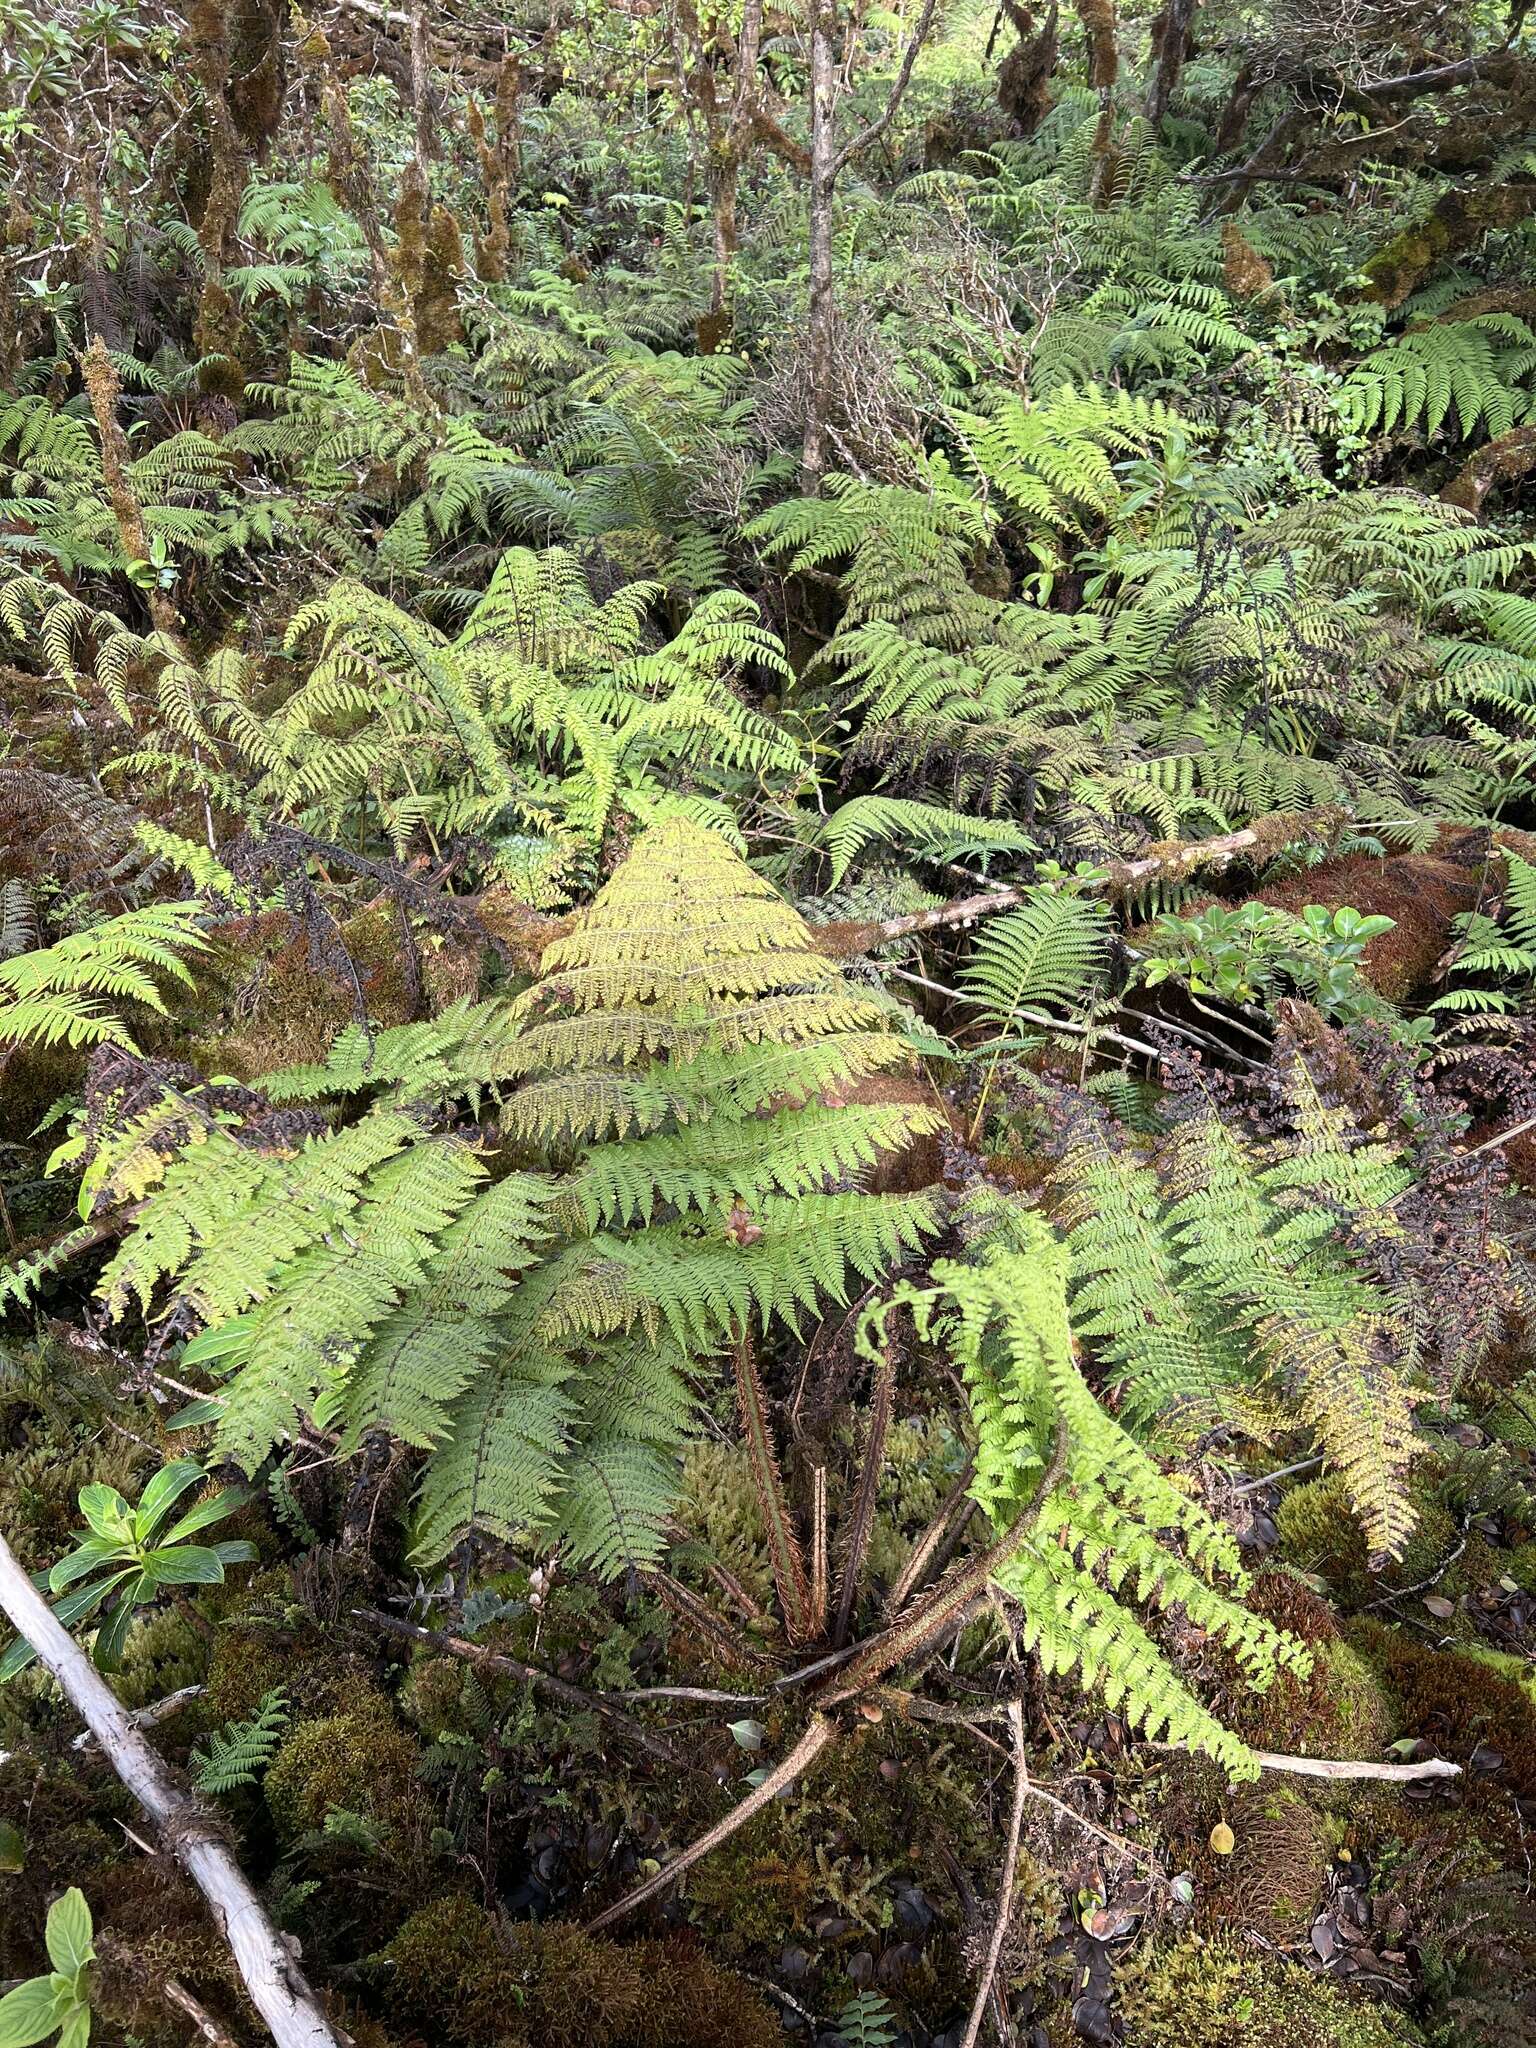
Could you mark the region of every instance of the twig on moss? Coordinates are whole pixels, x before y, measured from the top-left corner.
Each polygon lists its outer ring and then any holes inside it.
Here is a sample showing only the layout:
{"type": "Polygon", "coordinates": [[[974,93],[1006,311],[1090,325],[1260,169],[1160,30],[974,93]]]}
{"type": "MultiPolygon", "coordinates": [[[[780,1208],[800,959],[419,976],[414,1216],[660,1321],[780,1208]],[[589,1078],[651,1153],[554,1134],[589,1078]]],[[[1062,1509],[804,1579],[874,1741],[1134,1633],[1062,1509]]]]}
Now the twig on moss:
{"type": "Polygon", "coordinates": [[[279,2048],[334,2048],[346,2038],[329,2022],[291,1952],[283,1942],[214,1822],[205,1814],[142,1735],[98,1671],[53,1614],[7,1544],[0,1537],[0,1606],[96,1737],[128,1791],[154,1822],[161,1840],[202,1892],[253,2002],[279,2048]]]}
{"type": "Polygon", "coordinates": [[[1014,1784],[1009,1829],[1002,1863],[995,1918],[990,1943],[961,2048],[976,2048],[1011,1919],[1014,1886],[1020,1849],[1024,1808],[1030,1785],[1022,1709],[1017,1699],[1007,1702],[1008,1717],[1013,1736],[1014,1784]]]}
{"type": "Polygon", "coordinates": [[[1461,1776],[1463,1767],[1449,1759],[1433,1758],[1410,1764],[1388,1764],[1359,1760],[1331,1760],[1256,1751],[1252,1755],[1262,1769],[1333,1780],[1363,1780],[1401,1782],[1461,1776]]]}
{"type": "Polygon", "coordinates": [[[687,1870],[736,1832],[807,1771],[838,1734],[837,1724],[824,1716],[816,1715],[788,1755],[723,1819],[683,1851],[654,1876],[586,1924],[590,1933],[612,1924],[669,1887],[687,1870]]]}
{"type": "Polygon", "coordinates": [[[468,1662],[505,1672],[577,1710],[595,1713],[609,1722],[616,1731],[658,1761],[675,1768],[689,1763],[676,1748],[617,1708],[603,1696],[589,1692],[521,1660],[454,1635],[397,1619],[372,1608],[353,1608],[352,1614],[398,1637],[423,1643],[468,1662]]]}

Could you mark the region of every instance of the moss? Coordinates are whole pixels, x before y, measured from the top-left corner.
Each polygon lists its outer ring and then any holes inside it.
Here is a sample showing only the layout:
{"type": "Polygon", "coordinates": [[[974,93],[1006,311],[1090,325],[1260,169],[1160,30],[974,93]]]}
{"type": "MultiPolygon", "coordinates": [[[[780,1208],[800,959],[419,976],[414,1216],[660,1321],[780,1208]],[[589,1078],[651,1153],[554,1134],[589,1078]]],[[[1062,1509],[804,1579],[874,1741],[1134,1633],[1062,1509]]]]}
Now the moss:
{"type": "Polygon", "coordinates": [[[1405,2021],[1377,2006],[1349,2001],[1335,1984],[1298,1967],[1274,1964],[1231,1935],[1203,1938],[1193,1934],[1143,1960],[1120,1994],[1128,2048],[1400,2048],[1418,2038],[1405,2021]]]}
{"type": "MultiPolygon", "coordinates": [[[[289,1063],[318,1057],[342,1027],[353,1020],[358,988],[371,1022],[385,1026],[406,1022],[414,1012],[409,967],[394,907],[378,901],[339,922],[327,959],[317,963],[302,925],[286,911],[274,910],[224,925],[199,963],[198,992],[191,1008],[183,1007],[174,1020],[183,1057],[243,1080],[289,1063]]],[[[423,991],[429,1004],[449,1002],[478,985],[479,957],[475,947],[425,945],[421,957],[423,991]]]]}
{"type": "Polygon", "coordinates": [[[703,1440],[690,1445],[683,1457],[678,1517],[683,1526],[702,1537],[715,1559],[733,1573],[747,1592],[766,1604],[773,1596],[773,1582],[763,1521],[744,1448],[738,1444],[703,1440]]]}
{"type": "Polygon", "coordinates": [[[870,1537],[868,1570],[871,1576],[888,1583],[894,1580],[908,1561],[913,1541],[931,1520],[955,1480],[964,1456],[947,1422],[915,1416],[894,1422],[889,1430],[874,1525],[870,1537]]]}
{"type": "Polygon", "coordinates": [[[1467,1804],[1488,1807],[1487,1826],[1507,1814],[1511,1789],[1518,1799],[1536,1799],[1536,1705],[1525,1683],[1496,1666],[1486,1654],[1433,1647],[1373,1621],[1360,1621],[1352,1630],[1359,1648],[1377,1666],[1395,1702],[1402,1731],[1432,1742],[1442,1753],[1465,1765],[1479,1746],[1502,1760],[1497,1769],[1470,1771],[1459,1789],[1467,1804]]]}
{"type": "Polygon", "coordinates": [[[711,1947],[728,1958],[741,1958],[753,1949],[781,1943],[803,1927],[817,1891],[817,1871],[809,1861],[732,1843],[703,1861],[688,1879],[686,1894],[693,1916],[711,1947]]]}
{"type": "Polygon", "coordinates": [[[1301,1571],[1323,1577],[1343,1601],[1360,1605],[1380,1592],[1422,1581],[1433,1575],[1456,1548],[1459,1532],[1456,1520],[1437,1493],[1441,1468],[1427,1460],[1410,1479],[1410,1496],[1417,1518],[1401,1558],[1380,1574],[1370,1572],[1365,1538],[1350,1509],[1347,1485],[1336,1472],[1294,1488],[1281,1501],[1276,1517],[1281,1557],[1301,1571]]]}
{"type": "Polygon", "coordinates": [[[486,1911],[460,1896],[449,1896],[435,1901],[409,1917],[383,1953],[390,1968],[390,2007],[404,2022],[428,2026],[433,2038],[471,2048],[524,2048],[529,2039],[522,2014],[526,1988],[512,1958],[503,1950],[498,1923],[486,1911]]]}
{"type": "Polygon", "coordinates": [[[188,1686],[204,1683],[209,1664],[212,1640],[182,1606],[171,1604],[142,1610],[125,1643],[122,1670],[113,1685],[124,1706],[139,1708],[188,1686]]]}
{"type": "Polygon", "coordinates": [[[1306,1797],[1289,1785],[1264,1782],[1244,1789],[1232,1803],[1229,1820],[1236,1844],[1222,1877],[1220,1913],[1281,1945],[1302,1938],[1310,1927],[1323,1890],[1330,1859],[1330,1844],[1324,1822],[1306,1797]]]}
{"type": "Polygon", "coordinates": [[[628,1946],[595,1938],[571,1923],[506,1923],[463,1897],[450,1895],[414,1913],[383,1953],[391,1967],[391,1997],[400,2018],[430,2028],[430,2038],[477,2048],[521,2048],[530,2040],[543,2048],[762,2048],[775,2048],[783,2038],[775,2015],[747,1984],[711,1961],[685,1938],[645,1941],[628,1946]]]}
{"type": "Polygon", "coordinates": [[[263,1781],[266,1802],[280,1837],[289,1842],[324,1825],[327,1815],[338,1809],[354,1813],[378,1830],[386,1848],[396,1853],[415,1847],[430,1827],[429,1809],[417,1779],[418,1751],[407,1733],[398,1725],[385,1701],[375,1698],[342,1713],[302,1723],[285,1738],[263,1781]]]}
{"type": "Polygon", "coordinates": [[[641,1942],[628,1952],[643,1979],[654,1989],[633,2030],[633,2048],[743,2048],[782,2048],[784,2034],[777,2014],[745,1980],[719,1967],[685,1938],[641,1942]],[[655,1996],[655,1987],[664,1987],[664,1996],[655,1996]]]}
{"type": "Polygon", "coordinates": [[[154,1468],[154,1454],[134,1441],[110,1433],[79,1445],[72,1437],[40,1423],[23,1449],[9,1450],[0,1462],[0,1530],[29,1571],[54,1563],[65,1549],[73,1532],[83,1525],[77,1499],[82,1486],[101,1481],[136,1499],[142,1482],[154,1468]]]}
{"type": "Polygon", "coordinates": [[[1238,1678],[1223,1700],[1223,1712],[1231,1727],[1254,1747],[1309,1755],[1378,1759],[1392,1732],[1392,1712],[1377,1672],[1359,1650],[1341,1636],[1332,1609],[1290,1572],[1269,1570],[1255,1579],[1249,1603],[1270,1621],[1302,1638],[1312,1653],[1312,1667],[1305,1679],[1283,1670],[1265,1693],[1255,1693],[1238,1678]]]}

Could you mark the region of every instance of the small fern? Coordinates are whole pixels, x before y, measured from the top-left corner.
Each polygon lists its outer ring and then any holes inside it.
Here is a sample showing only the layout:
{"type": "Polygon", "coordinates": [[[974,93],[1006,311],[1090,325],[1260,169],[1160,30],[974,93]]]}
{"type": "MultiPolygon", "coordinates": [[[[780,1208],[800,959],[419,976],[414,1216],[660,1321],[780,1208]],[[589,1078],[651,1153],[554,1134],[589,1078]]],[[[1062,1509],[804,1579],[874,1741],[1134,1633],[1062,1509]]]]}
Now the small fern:
{"type": "Polygon", "coordinates": [[[190,1758],[194,1787],[200,1793],[219,1797],[255,1783],[271,1762],[287,1726],[290,1710],[285,1691],[279,1687],[264,1694],[252,1719],[228,1721],[222,1729],[210,1732],[206,1748],[194,1747],[190,1758]]]}

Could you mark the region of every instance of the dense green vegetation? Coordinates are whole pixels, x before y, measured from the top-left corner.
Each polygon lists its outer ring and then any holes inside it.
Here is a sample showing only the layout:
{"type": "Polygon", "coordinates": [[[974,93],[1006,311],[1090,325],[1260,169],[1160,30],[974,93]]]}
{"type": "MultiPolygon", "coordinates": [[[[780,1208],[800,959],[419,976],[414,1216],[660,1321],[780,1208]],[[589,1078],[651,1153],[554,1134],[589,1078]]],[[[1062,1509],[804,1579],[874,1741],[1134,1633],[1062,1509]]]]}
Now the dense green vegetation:
{"type": "Polygon", "coordinates": [[[1536,62],[1521,0],[1101,0],[701,6],[698,0],[337,0],[0,0],[0,1608],[29,1573],[196,1805],[156,1840],[69,1669],[22,1631],[0,1662],[0,2048],[266,2039],[189,1841],[244,1871],[327,2015],[291,2038],[382,2048],[966,2048],[991,2038],[1041,2048],[1451,2048],[1536,2042],[1536,1354],[1536,62]]]}

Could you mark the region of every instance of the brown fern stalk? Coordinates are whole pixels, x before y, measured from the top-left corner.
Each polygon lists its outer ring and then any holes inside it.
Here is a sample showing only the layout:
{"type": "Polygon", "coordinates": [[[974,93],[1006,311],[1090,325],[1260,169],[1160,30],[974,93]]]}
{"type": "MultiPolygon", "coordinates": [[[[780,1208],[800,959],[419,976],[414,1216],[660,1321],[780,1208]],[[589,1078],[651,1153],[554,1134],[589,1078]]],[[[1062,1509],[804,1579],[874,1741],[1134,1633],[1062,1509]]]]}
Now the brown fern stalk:
{"type": "Polygon", "coordinates": [[[904,1618],[866,1644],[823,1701],[827,1711],[853,1700],[900,1665],[932,1653],[963,1625],[994,1579],[1017,1554],[1065,1469],[1068,1435],[1065,1419],[1058,1418],[1052,1452],[1034,1495],[1002,1537],[979,1556],[939,1585],[904,1618]]]}
{"type": "Polygon", "coordinates": [[[833,1645],[840,1648],[847,1640],[872,1527],[893,1404],[895,1376],[894,1352],[888,1345],[873,1383],[863,1460],[848,1529],[837,1613],[832,1634],[833,1645]]]}
{"type": "Polygon", "coordinates": [[[586,1924],[589,1933],[608,1926],[672,1885],[683,1872],[702,1859],[765,1808],[808,1769],[838,1734],[837,1724],[818,1713],[789,1754],[733,1810],[650,1879],[586,1924]]]}
{"type": "Polygon", "coordinates": [[[810,1601],[812,1632],[819,1636],[824,1631],[829,1604],[829,1514],[826,1466],[816,1466],[812,1473],[812,1541],[810,1579],[810,1601]]]}
{"type": "Polygon", "coordinates": [[[767,1400],[749,1338],[744,1332],[732,1352],[741,1424],[753,1483],[763,1515],[772,1571],[790,1641],[808,1641],[816,1632],[815,1604],[799,1540],[794,1529],[775,1454],[767,1410],[767,1400]]]}

